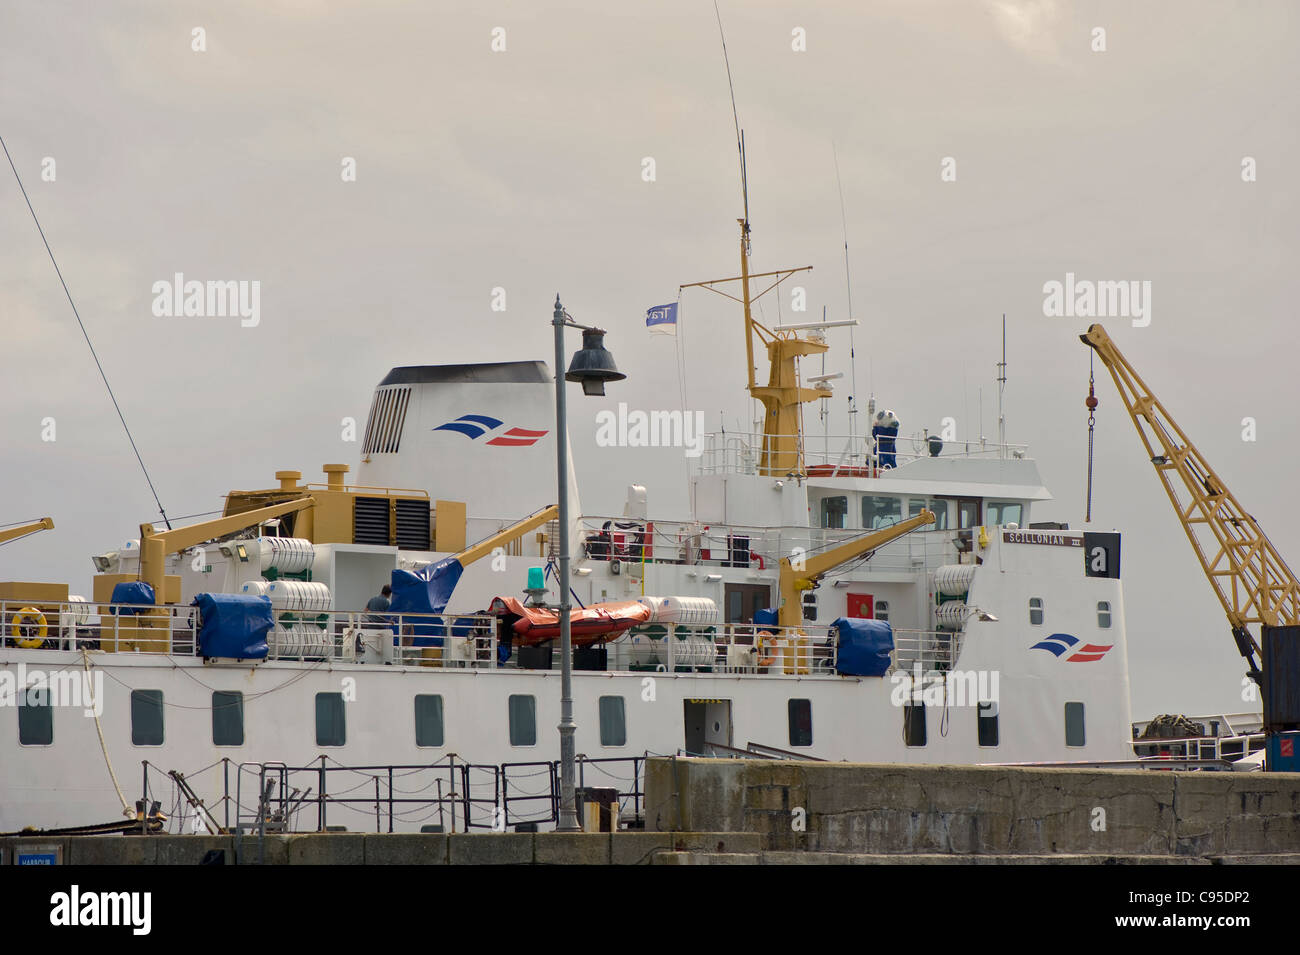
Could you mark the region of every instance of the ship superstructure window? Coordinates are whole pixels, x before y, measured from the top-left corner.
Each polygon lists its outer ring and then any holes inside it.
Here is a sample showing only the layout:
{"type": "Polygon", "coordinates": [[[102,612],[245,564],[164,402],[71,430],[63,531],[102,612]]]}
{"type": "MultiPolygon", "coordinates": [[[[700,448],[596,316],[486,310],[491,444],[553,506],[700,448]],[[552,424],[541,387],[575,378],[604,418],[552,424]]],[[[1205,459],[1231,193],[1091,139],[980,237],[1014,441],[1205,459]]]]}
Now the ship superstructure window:
{"type": "Polygon", "coordinates": [[[916,703],[903,705],[904,729],[904,737],[905,745],[912,747],[922,747],[926,745],[926,719],[924,703],[916,703]]]}
{"type": "Polygon", "coordinates": [[[829,497],[821,499],[821,528],[841,529],[845,527],[848,510],[848,499],[845,495],[836,497],[829,497]]]}
{"type": "Polygon", "coordinates": [[[320,746],[344,746],[346,741],[346,728],[345,703],[342,693],[317,693],[315,699],[316,744],[320,746]]]}
{"type": "Polygon", "coordinates": [[[131,691],[131,710],[132,744],[137,745],[162,745],[164,740],[164,699],[162,690],[140,689],[131,691]]]}
{"type": "Polygon", "coordinates": [[[999,745],[998,705],[994,702],[980,702],[977,708],[978,745],[982,747],[995,747],[999,745]]]}
{"type": "Polygon", "coordinates": [[[1029,599],[1029,620],[1032,625],[1042,625],[1044,621],[1044,603],[1042,598],[1034,597],[1029,599]]]}
{"type": "Polygon", "coordinates": [[[864,495],[862,499],[862,528],[869,530],[886,528],[902,521],[902,499],[896,497],[864,495]]]}
{"type": "Polygon", "coordinates": [[[420,747],[443,747],[445,735],[444,729],[443,700],[442,695],[430,694],[419,694],[414,697],[414,709],[416,744],[420,747]]]}
{"type": "Polygon", "coordinates": [[[1085,727],[1085,713],[1084,702],[1067,702],[1064,707],[1065,717],[1065,727],[1066,745],[1070,747],[1081,747],[1085,745],[1086,738],[1085,727]]]}
{"type": "Polygon", "coordinates": [[[244,726],[243,693],[238,691],[213,691],[212,696],[212,738],[214,746],[242,746],[244,742],[244,726]]]}
{"type": "Polygon", "coordinates": [[[1097,604],[1098,627],[1102,629],[1107,629],[1111,627],[1111,604],[1106,601],[1102,601],[1097,604]]]}
{"type": "Polygon", "coordinates": [[[908,518],[918,517],[923,509],[928,509],[935,515],[935,523],[927,528],[934,530],[946,530],[948,526],[948,501],[913,498],[909,499],[908,518]]]}
{"type": "Polygon", "coordinates": [[[18,709],[19,743],[23,745],[53,745],[53,710],[49,688],[38,689],[29,687],[19,694],[20,703],[18,709]]]}
{"type": "Polygon", "coordinates": [[[1021,503],[995,502],[989,502],[986,506],[986,523],[991,526],[999,526],[1009,524],[1021,525],[1023,509],[1021,503]]]}
{"type": "Polygon", "coordinates": [[[889,621],[889,605],[888,601],[882,600],[876,600],[874,610],[874,617],[876,620],[889,621]]]}
{"type": "Polygon", "coordinates": [[[536,704],[534,695],[510,695],[508,701],[509,729],[510,745],[515,746],[536,746],[536,704]]]}
{"type": "Polygon", "coordinates": [[[810,747],[813,742],[813,734],[811,704],[810,699],[789,699],[788,704],[789,746],[810,747]]]}
{"type": "Polygon", "coordinates": [[[626,746],[626,726],[625,701],[622,696],[601,696],[598,701],[600,742],[603,747],[626,746]]]}

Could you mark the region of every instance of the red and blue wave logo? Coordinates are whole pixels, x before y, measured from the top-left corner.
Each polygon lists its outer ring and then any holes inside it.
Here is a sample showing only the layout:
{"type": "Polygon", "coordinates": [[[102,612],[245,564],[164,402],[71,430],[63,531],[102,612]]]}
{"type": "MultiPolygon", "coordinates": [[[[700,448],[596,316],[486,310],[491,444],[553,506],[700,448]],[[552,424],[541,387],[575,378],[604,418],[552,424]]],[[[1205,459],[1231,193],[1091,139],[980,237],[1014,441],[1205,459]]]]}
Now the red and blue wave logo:
{"type": "Polygon", "coordinates": [[[1083,663],[1100,661],[1114,645],[1095,645],[1088,642],[1079,647],[1079,638],[1063,633],[1052,634],[1029,649],[1042,649],[1059,658],[1068,652],[1072,654],[1066,658],[1066,662],[1078,662],[1083,663]]]}
{"type": "MultiPolygon", "coordinates": [[[[504,421],[486,415],[468,414],[431,429],[457,432],[466,435],[473,441],[504,426],[504,421]]],[[[547,434],[547,430],[536,431],[519,428],[511,428],[486,441],[487,445],[513,447],[531,446],[547,434]]]]}

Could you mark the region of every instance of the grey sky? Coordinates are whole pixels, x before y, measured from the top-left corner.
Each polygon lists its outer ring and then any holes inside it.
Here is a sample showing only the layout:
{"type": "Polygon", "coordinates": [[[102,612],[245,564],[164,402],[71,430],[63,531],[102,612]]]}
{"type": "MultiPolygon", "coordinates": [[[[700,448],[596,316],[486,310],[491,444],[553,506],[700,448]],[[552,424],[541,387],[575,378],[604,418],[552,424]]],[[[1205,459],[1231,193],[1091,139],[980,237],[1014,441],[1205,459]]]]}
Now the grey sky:
{"type": "MultiPolygon", "coordinates": [[[[170,515],[214,510],[229,488],[267,486],[276,468],[299,468],[315,480],[324,461],[356,462],[356,445],[340,441],[340,418],[365,415],[372,387],[393,364],[550,358],[550,307],[557,290],[577,319],[609,328],[608,344],[628,378],[601,401],[573,399],[573,450],[580,472],[602,471],[601,485],[584,482],[587,512],[620,512],[626,483],[649,483],[652,511],[686,516],[682,463],[671,451],[595,448],[594,415],[599,408],[675,406],[674,343],[644,332],[644,308],[675,299],[679,283],[735,274],[739,194],[731,113],[713,9],[707,0],[640,3],[6,2],[0,8],[0,125],[170,515]],[[151,285],[173,276],[261,281],[261,322],[153,317],[151,285]],[[357,158],[357,182],[341,182],[342,157],[357,158]],[[507,289],[508,311],[489,309],[495,286],[507,289]],[[206,28],[207,52],[191,51],[192,28],[206,28]],[[495,26],[506,28],[506,53],[490,51],[495,26]],[[644,156],[656,158],[656,182],[641,181],[644,156]],[[40,179],[45,156],[57,160],[57,181],[40,179]]],[[[1296,466],[1294,340],[1299,7],[1274,3],[832,2],[801,4],[721,2],[747,148],[756,269],[808,264],[809,316],[846,317],[841,220],[831,147],[838,147],[852,264],[859,392],[898,412],[905,434],[955,416],[962,436],[983,430],[994,437],[998,316],[1008,314],[1008,439],[1027,442],[1057,500],[1038,516],[1082,524],[1088,351],[1076,339],[1089,320],[1044,318],[1042,283],[1065,277],[1151,280],[1154,320],[1143,330],[1112,318],[1108,330],[1295,567],[1300,520],[1287,495],[1296,466]],[[957,159],[957,182],[940,182],[942,157],[957,159]],[[1242,417],[1258,419],[1258,441],[1241,441],[1242,417]],[[1258,182],[1241,181],[1242,157],[1256,157],[1258,182]],[[1106,28],[1106,53],[1091,52],[1093,27],[1106,28]],[[793,28],[807,30],[807,52],[791,51],[793,28]]],[[[7,165],[0,179],[0,313],[4,326],[2,522],[53,515],[58,529],[0,549],[0,579],[63,579],[88,592],[92,555],[135,535],[156,511],[7,165]],[[42,418],[56,419],[57,441],[41,441],[42,418]]],[[[1240,667],[1227,627],[1109,381],[1099,380],[1095,524],[1122,529],[1134,713],[1240,709],[1240,667]]],[[[748,416],[740,312],[720,297],[693,290],[683,299],[689,406],[733,427],[748,416]]],[[[849,372],[847,331],[835,330],[827,370],[849,372]]],[[[838,383],[831,433],[844,433],[845,382],[838,383]]]]}

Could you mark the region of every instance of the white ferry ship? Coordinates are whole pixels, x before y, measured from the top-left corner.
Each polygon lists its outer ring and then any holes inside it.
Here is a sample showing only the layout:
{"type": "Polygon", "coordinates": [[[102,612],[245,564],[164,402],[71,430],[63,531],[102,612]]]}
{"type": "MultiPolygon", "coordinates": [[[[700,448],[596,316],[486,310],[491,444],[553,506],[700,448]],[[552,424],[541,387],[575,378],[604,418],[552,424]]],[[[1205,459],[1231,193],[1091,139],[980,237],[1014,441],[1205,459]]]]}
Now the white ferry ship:
{"type": "MultiPolygon", "coordinates": [[[[271,487],[229,492],[221,519],[173,530],[146,526],[98,556],[90,599],[69,595],[67,584],[0,583],[0,694],[0,831],[71,828],[148,815],[174,832],[250,824],[401,831],[554,823],[561,690],[555,644],[556,567],[554,370],[540,360],[485,364],[426,364],[393,368],[376,386],[357,465],[325,464],[319,483],[284,469],[271,487]],[[385,584],[395,591],[388,612],[364,609],[385,584]]],[[[799,409],[828,395],[824,381],[799,381],[797,358],[827,351],[820,329],[767,329],[752,317],[746,224],[742,220],[741,300],[748,346],[767,346],[770,384],[749,386],[768,414],[754,434],[710,434],[692,468],[690,514],[659,514],[654,483],[640,474],[593,473],[570,481],[577,741],[583,786],[616,788],[625,821],[641,813],[639,772],[646,754],[736,754],[896,763],[1110,762],[1134,757],[1119,539],[1034,520],[1049,493],[1026,446],[899,436],[893,412],[867,408],[874,433],[827,439],[802,432],[799,409]],[[581,490],[600,480],[629,488],[621,515],[583,511],[581,490]]]]}

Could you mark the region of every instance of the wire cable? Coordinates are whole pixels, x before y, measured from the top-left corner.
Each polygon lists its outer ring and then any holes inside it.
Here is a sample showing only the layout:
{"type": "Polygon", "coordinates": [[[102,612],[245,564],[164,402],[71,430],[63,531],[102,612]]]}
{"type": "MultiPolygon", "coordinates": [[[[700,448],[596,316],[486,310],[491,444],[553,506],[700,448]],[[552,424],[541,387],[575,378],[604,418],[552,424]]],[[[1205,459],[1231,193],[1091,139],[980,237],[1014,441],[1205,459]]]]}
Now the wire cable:
{"type": "Polygon", "coordinates": [[[0,146],[4,151],[45,247],[94,360],[137,459],[166,526],[171,529],[170,523],[120,407],[84,325],[50,246],[14,163],[4,142],[0,136],[0,146]]]}

